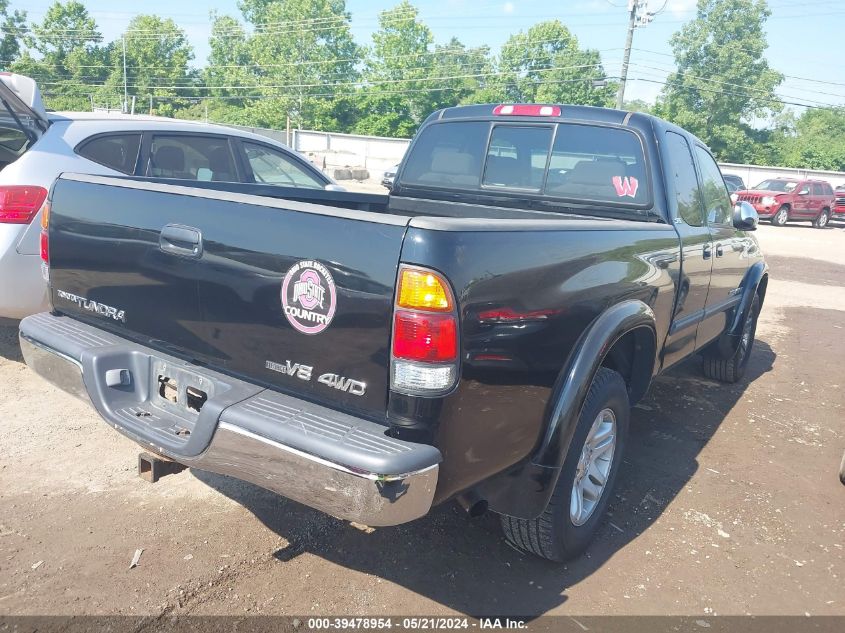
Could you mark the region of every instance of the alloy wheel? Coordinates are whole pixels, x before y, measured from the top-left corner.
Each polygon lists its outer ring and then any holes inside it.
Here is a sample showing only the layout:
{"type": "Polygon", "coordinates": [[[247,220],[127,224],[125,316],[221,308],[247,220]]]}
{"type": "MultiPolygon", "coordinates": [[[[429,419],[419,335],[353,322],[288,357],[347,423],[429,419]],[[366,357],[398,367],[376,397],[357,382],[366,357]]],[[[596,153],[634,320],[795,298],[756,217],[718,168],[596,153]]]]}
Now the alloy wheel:
{"type": "Polygon", "coordinates": [[[613,461],[617,435],[616,416],[610,408],[604,408],[596,417],[586,438],[576,470],[571,497],[570,510],[570,519],[574,525],[580,526],[587,522],[595,510],[606,487],[613,461]]]}

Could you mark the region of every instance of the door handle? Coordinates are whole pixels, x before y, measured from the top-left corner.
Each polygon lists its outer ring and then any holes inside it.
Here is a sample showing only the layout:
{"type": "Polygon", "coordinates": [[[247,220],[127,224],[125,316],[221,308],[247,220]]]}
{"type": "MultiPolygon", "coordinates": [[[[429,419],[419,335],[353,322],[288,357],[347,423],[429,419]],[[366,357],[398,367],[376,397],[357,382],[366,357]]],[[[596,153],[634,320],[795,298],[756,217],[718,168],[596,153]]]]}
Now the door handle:
{"type": "Polygon", "coordinates": [[[712,254],[711,248],[710,244],[708,244],[703,247],[703,259],[710,259],[712,254]]]}
{"type": "Polygon", "coordinates": [[[716,256],[719,257],[723,256],[724,253],[722,244],[717,244],[715,249],[716,251],[716,256]]]}
{"type": "Polygon", "coordinates": [[[167,224],[162,230],[160,234],[159,244],[160,250],[166,253],[185,257],[198,258],[202,257],[203,247],[201,231],[195,228],[181,225],[171,224],[167,224]]]}

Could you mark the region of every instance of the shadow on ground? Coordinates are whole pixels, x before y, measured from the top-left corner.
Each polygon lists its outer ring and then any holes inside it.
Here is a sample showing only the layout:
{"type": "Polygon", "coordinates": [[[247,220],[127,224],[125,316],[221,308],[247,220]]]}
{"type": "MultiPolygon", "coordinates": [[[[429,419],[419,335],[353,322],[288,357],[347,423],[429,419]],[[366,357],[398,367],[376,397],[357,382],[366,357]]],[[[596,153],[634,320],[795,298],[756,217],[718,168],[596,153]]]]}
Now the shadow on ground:
{"type": "Polygon", "coordinates": [[[18,340],[18,328],[20,321],[4,318],[0,318],[0,357],[16,362],[23,362],[23,360],[18,340]]]}
{"type": "Polygon", "coordinates": [[[744,393],[747,384],[772,369],[776,354],[767,343],[757,340],[744,381],[737,385],[723,385],[703,379],[699,370],[700,360],[694,357],[656,380],[646,398],[633,410],[630,441],[608,517],[587,554],[563,567],[518,552],[504,542],[494,514],[471,521],[451,503],[437,508],[426,517],[410,524],[368,532],[247,484],[226,477],[195,470],[193,475],[245,507],[269,528],[291,544],[274,554],[281,564],[305,551],[347,568],[383,578],[449,608],[469,615],[502,614],[540,615],[566,602],[566,589],[592,574],[619,550],[635,541],[663,512],[699,468],[697,456],[744,393]]]}

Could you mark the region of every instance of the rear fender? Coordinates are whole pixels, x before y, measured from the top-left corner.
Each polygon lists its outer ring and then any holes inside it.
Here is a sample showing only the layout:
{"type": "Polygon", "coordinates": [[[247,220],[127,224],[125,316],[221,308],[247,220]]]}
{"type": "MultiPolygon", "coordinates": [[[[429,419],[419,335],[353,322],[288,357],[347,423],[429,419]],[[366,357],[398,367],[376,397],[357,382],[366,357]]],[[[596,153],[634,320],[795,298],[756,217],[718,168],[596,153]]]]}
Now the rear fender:
{"type": "MultiPolygon", "coordinates": [[[[546,415],[547,421],[543,435],[531,458],[516,465],[504,473],[483,483],[478,489],[494,511],[511,516],[528,519],[537,517],[544,511],[553,492],[587,394],[595,374],[614,344],[627,334],[641,328],[648,328],[653,336],[655,331],[655,315],[649,306],[638,300],[628,300],[613,306],[597,317],[579,339],[557,379],[546,415]]],[[[646,388],[656,366],[656,346],[650,363],[651,372],[646,381],[646,388]]]]}

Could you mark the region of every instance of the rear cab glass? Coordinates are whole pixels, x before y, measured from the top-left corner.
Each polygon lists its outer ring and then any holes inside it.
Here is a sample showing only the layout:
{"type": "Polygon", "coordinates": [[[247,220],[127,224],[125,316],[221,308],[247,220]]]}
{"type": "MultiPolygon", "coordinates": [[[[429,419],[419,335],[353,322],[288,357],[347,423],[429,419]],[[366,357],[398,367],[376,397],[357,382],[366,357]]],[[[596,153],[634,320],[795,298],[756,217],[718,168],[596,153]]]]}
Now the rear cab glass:
{"type": "Polygon", "coordinates": [[[587,205],[607,205],[642,208],[650,207],[650,186],[642,141],[633,130],[607,125],[583,123],[534,123],[471,121],[450,121],[431,124],[422,131],[409,154],[401,176],[401,186],[440,189],[470,190],[479,193],[519,193],[565,202],[587,205]]]}

